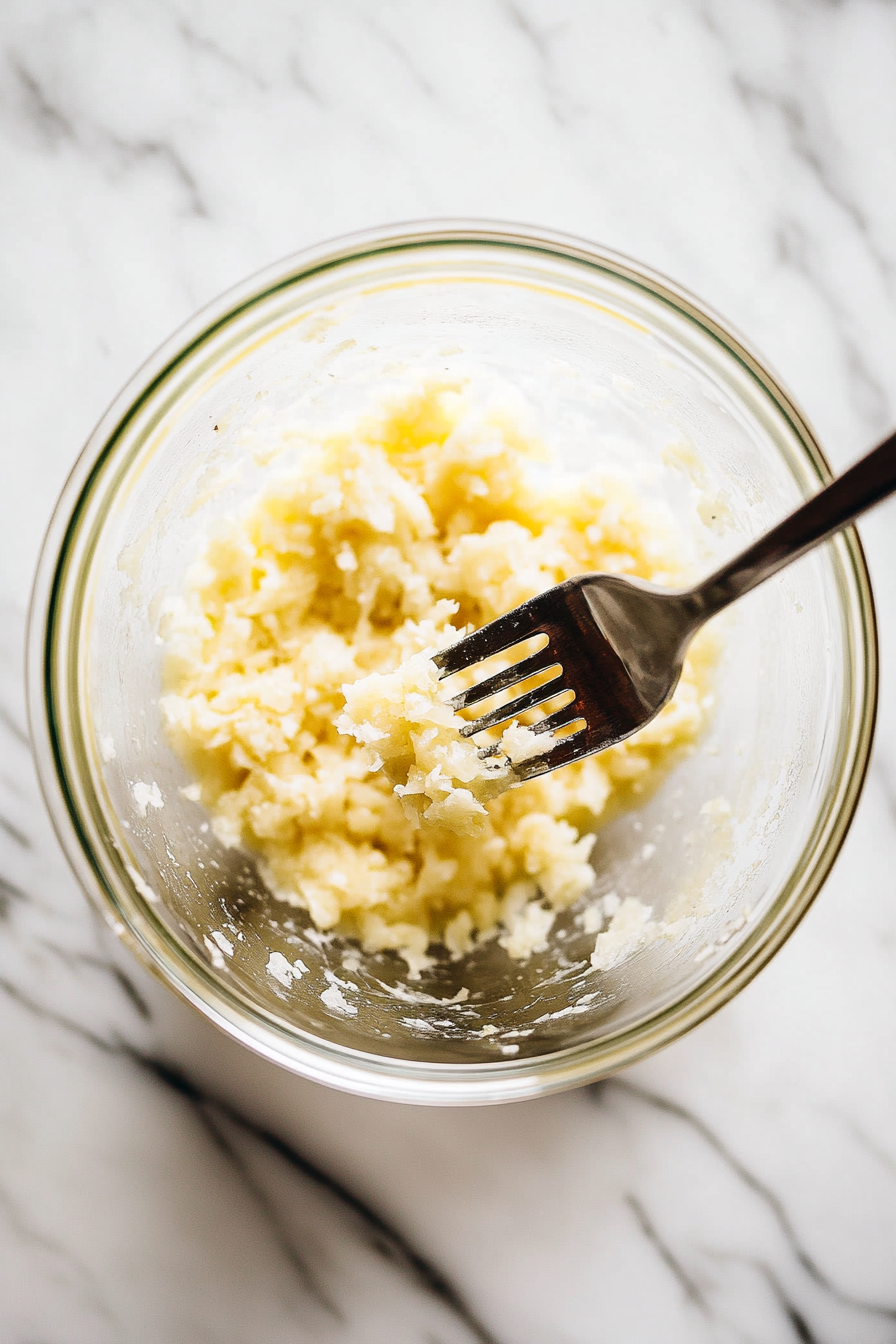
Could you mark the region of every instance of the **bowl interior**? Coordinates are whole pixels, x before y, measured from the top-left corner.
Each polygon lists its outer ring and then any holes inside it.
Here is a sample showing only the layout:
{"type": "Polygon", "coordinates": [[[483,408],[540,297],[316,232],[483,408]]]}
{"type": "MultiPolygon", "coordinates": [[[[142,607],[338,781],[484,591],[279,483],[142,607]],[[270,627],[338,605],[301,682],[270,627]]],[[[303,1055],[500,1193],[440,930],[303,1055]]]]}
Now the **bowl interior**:
{"type": "Polygon", "coordinates": [[[695,752],[677,762],[649,800],[607,822],[594,849],[597,892],[636,896],[662,915],[694,915],[686,936],[646,948],[609,972],[591,969],[594,941],[574,909],[557,920],[548,950],[519,965],[492,942],[460,961],[443,958],[417,982],[392,952],[366,956],[344,940],[320,937],[302,914],[269,898],[252,855],[220,846],[201,807],[180,792],[190,778],[166,737],[158,705],[164,651],[157,637],[160,603],[179,586],[211,520],[239,506],[263,484],[282,422],[321,426],[366,408],[382,388],[425,373],[500,380],[517,388],[562,471],[577,472],[599,463],[621,468],[674,513],[694,577],[729,555],[818,487],[819,465],[762,377],[693,313],[624,271],[538,249],[456,241],[381,250],[289,275],[249,296],[172,358],[112,433],[75,513],[59,582],[67,613],[55,625],[59,688],[52,709],[60,733],[59,764],[84,829],[97,876],[142,947],[175,980],[187,973],[289,1042],[314,1042],[371,1056],[441,1065],[505,1062],[507,1067],[635,1030],[713,978],[804,881],[848,756],[856,635],[846,616],[849,555],[843,541],[828,544],[747,598],[718,621],[717,709],[695,752]],[[265,971],[272,950],[304,962],[310,973],[286,985],[265,971]],[[164,806],[137,807],[133,785],[157,784],[164,806]]]}

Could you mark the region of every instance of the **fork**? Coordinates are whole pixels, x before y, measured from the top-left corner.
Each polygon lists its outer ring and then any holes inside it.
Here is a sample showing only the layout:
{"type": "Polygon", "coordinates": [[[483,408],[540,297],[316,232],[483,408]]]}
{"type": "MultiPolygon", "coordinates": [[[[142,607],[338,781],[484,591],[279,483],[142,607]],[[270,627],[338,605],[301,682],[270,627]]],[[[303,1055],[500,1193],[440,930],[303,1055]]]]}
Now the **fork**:
{"type": "MultiPolygon", "coordinates": [[[[850,522],[855,517],[896,491],[896,437],[895,433],[751,545],[696,586],[678,592],[614,574],[588,574],[570,579],[531,599],[434,655],[442,680],[542,635],[547,639],[537,651],[460,692],[447,702],[456,711],[468,709],[538,676],[540,684],[468,721],[460,731],[465,738],[501,725],[565,693],[566,703],[530,726],[534,734],[552,734],[550,747],[513,767],[519,779],[530,779],[623,741],[654,718],[674,693],[691,638],[706,621],[850,522]]],[[[481,749],[483,757],[500,750],[494,743],[481,749]]]]}

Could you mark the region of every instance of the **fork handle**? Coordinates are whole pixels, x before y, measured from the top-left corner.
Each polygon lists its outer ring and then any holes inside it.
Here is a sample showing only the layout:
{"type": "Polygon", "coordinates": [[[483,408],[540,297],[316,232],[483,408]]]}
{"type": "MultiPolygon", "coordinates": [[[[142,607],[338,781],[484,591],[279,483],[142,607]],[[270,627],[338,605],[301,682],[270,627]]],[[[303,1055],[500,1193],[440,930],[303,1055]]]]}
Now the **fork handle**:
{"type": "Polygon", "coordinates": [[[750,546],[697,586],[692,593],[701,623],[802,555],[863,512],[896,491],[896,437],[896,432],[750,546]]]}

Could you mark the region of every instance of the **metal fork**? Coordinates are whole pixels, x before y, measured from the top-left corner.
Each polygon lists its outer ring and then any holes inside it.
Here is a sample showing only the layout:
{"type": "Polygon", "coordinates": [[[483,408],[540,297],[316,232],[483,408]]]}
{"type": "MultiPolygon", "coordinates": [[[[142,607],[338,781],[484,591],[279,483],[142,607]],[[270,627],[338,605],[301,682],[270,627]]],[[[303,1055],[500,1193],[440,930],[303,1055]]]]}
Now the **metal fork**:
{"type": "MultiPolygon", "coordinates": [[[[566,692],[567,703],[531,726],[535,734],[551,733],[553,745],[515,767],[520,778],[529,779],[590,755],[625,739],[654,718],[675,691],[690,640],[706,621],[896,490],[896,433],[726,564],[692,589],[675,591],[610,574],[590,574],[571,579],[529,600],[434,656],[443,678],[472,668],[483,660],[543,635],[548,641],[537,651],[455,695],[448,703],[456,710],[469,708],[537,676],[543,678],[536,687],[468,722],[460,732],[468,737],[507,722],[566,692]]],[[[498,750],[495,744],[482,748],[485,756],[498,750]]]]}

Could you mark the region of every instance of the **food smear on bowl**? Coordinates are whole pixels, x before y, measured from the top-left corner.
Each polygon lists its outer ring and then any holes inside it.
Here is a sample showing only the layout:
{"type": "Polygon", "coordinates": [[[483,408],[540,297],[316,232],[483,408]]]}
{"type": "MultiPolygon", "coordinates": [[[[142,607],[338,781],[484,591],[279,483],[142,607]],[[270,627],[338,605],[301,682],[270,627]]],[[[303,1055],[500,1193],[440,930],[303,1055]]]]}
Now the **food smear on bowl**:
{"type": "MultiPolygon", "coordinates": [[[[174,743],[190,767],[220,842],[253,851],[274,899],[306,910],[317,929],[357,939],[366,952],[396,950],[414,978],[431,963],[434,944],[459,957],[496,936],[509,956],[522,960],[545,947],[556,914],[591,892],[596,878],[590,859],[601,817],[646,795],[681,750],[695,743],[711,707],[708,646],[695,641],[672,700],[651,723],[620,745],[522,784],[512,766],[543,746],[529,729],[552,702],[490,735],[497,751],[486,759],[457,730],[462,721],[444,701],[460,686],[440,684],[432,654],[526,600],[573,576],[603,569],[669,585],[683,578],[672,520],[619,474],[599,470],[564,476],[551,471],[550,457],[508,389],[421,378],[351,422],[320,433],[301,428],[303,448],[242,510],[219,519],[166,611],[160,630],[167,648],[163,712],[174,743]]],[[[638,929],[663,934],[648,907],[638,929]]]]}

